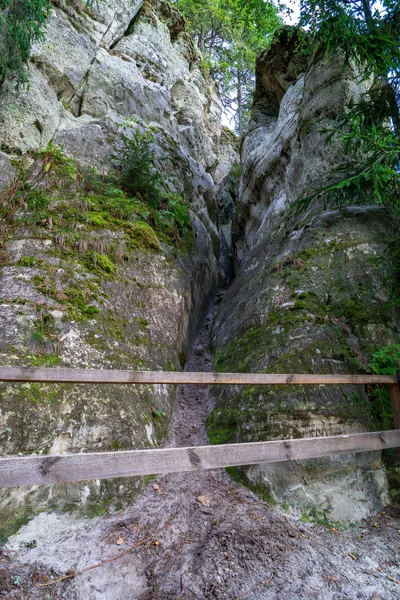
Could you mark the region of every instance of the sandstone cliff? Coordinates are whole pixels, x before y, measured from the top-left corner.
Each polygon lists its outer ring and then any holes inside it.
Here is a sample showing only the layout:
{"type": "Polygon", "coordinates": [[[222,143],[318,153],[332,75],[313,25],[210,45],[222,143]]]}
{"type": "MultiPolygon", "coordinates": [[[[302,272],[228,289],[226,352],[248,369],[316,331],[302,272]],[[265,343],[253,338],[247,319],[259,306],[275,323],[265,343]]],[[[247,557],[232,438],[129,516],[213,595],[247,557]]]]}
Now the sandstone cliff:
{"type": "MultiPolygon", "coordinates": [[[[344,208],[326,207],[316,201],[299,213],[294,203],[301,197],[321,185],[343,156],[343,148],[337,144],[327,145],[320,131],[342,113],[349,102],[359,98],[364,87],[355,83],[357,74],[350,68],[345,69],[339,55],[328,60],[315,56],[309,61],[294,54],[295,39],[284,32],[275,45],[258,59],[256,96],[249,130],[242,143],[242,169],[234,233],[234,247],[237,275],[219,310],[214,327],[215,366],[218,371],[301,373],[348,373],[365,371],[373,352],[379,347],[399,340],[398,314],[389,304],[382,268],[376,258],[383,254],[386,244],[396,237],[398,225],[387,211],[371,204],[366,196],[364,205],[344,208]]],[[[289,386],[285,388],[215,389],[216,407],[209,419],[209,433],[215,442],[259,441],[267,439],[307,437],[358,432],[378,427],[371,419],[371,400],[361,388],[289,386]]],[[[386,478],[378,454],[358,454],[275,466],[255,466],[241,470],[241,477],[269,498],[287,506],[324,513],[337,520],[361,518],[380,508],[387,500],[386,478]]]]}
{"type": "MultiPolygon", "coordinates": [[[[202,59],[186,30],[182,16],[165,0],[109,0],[94,5],[92,14],[53,8],[44,42],[33,47],[29,74],[31,86],[18,95],[9,81],[0,90],[1,187],[11,183],[23,161],[31,161],[33,152],[55,143],[79,164],[106,173],[113,167],[113,156],[121,146],[121,125],[134,118],[137,127],[151,132],[169,189],[189,202],[192,234],[182,249],[155,235],[149,226],[132,226],[115,217],[106,192],[57,196],[51,192],[32,207],[22,206],[13,227],[4,234],[6,243],[0,281],[0,362],[4,364],[141,369],[182,369],[187,343],[211,301],[217,284],[219,247],[215,187],[227,177],[233,157],[228,138],[221,139],[221,108],[214,85],[202,69],[202,59]]],[[[153,447],[161,444],[168,427],[175,391],[172,387],[51,386],[27,385],[1,386],[0,445],[2,454],[72,452],[153,447]]],[[[10,522],[9,515],[56,505],[70,508],[82,506],[95,512],[130,499],[141,481],[131,481],[21,489],[2,495],[3,526],[10,522]]],[[[131,205],[143,222],[143,207],[131,205]]]]}

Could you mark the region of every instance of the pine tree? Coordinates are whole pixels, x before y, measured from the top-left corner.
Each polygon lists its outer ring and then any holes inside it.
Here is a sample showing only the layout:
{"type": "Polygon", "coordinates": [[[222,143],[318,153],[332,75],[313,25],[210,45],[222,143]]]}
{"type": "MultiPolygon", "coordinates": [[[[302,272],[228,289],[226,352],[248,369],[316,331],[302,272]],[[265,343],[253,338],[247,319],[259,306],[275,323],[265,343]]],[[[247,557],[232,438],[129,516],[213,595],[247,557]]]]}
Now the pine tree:
{"type": "Polygon", "coordinates": [[[0,0],[0,86],[3,82],[7,73],[11,74],[14,78],[17,86],[28,82],[26,67],[29,60],[31,48],[33,43],[43,38],[46,21],[50,12],[51,5],[49,0],[0,0]]]}
{"type": "Polygon", "coordinates": [[[249,0],[245,2],[238,0],[176,0],[176,4],[187,20],[189,29],[205,59],[210,72],[219,84],[222,102],[225,109],[234,119],[237,132],[241,135],[248,117],[252,99],[255,75],[255,64],[257,53],[266,48],[272,40],[274,33],[280,25],[277,9],[272,3],[261,0],[249,0]]]}
{"type": "Polygon", "coordinates": [[[364,0],[342,0],[338,2],[331,0],[302,0],[300,25],[307,27],[313,47],[325,52],[327,56],[339,52],[343,55],[344,65],[356,64],[362,81],[373,77],[373,84],[358,104],[347,108],[347,112],[339,118],[334,126],[324,131],[328,142],[334,138],[342,142],[346,153],[342,164],[333,172],[331,180],[322,188],[317,189],[309,197],[301,199],[301,204],[306,204],[313,198],[318,196],[341,205],[345,204],[364,203],[366,198],[378,204],[385,204],[400,215],[400,115],[399,111],[400,89],[400,6],[398,1],[382,1],[380,9],[374,1],[364,0]]]}

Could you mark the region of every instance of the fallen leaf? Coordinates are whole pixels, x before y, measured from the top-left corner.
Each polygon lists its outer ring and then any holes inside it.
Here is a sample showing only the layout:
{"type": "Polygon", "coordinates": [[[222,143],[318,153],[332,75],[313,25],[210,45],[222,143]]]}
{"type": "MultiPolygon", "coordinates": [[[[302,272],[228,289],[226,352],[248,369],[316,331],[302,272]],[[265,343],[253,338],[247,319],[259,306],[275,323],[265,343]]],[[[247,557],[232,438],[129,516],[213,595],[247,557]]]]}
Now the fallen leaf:
{"type": "Polygon", "coordinates": [[[206,507],[210,505],[212,501],[204,496],[199,496],[197,499],[202,505],[206,507]]]}
{"type": "Polygon", "coordinates": [[[124,540],[125,541],[123,537],[119,537],[116,542],[117,545],[121,545],[124,544],[124,540]]]}

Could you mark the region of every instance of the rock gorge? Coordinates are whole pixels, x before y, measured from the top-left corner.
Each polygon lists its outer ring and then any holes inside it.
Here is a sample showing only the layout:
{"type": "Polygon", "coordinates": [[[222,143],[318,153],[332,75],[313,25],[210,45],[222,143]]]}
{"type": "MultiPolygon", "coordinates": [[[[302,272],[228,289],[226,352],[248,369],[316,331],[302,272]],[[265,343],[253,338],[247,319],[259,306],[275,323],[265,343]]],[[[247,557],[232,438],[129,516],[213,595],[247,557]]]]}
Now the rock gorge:
{"type": "MultiPolygon", "coordinates": [[[[202,58],[186,30],[182,15],[165,0],[108,0],[95,6],[88,16],[54,7],[44,42],[32,49],[29,89],[18,96],[7,81],[0,90],[0,185],[4,190],[13,179],[21,156],[54,143],[79,163],[107,173],[121,144],[120,126],[133,117],[139,126],[151,129],[170,190],[189,200],[193,234],[191,244],[183,250],[156,238],[141,239],[137,229],[129,237],[124,228],[76,223],[72,243],[62,227],[47,218],[30,226],[22,222],[9,233],[0,282],[0,359],[3,365],[39,364],[30,340],[39,319],[49,318],[57,344],[58,365],[73,367],[154,370],[182,369],[188,346],[213,300],[219,282],[225,288],[236,274],[221,302],[212,330],[215,370],[245,372],[363,372],[375,348],[400,340],[398,315],[388,304],[378,257],[399,228],[386,210],[369,204],[343,209],[325,208],[315,200],[304,212],[295,212],[293,202],[324,180],[340,159],[342,147],[326,145],[319,129],[331,123],[362,90],[353,71],[344,69],[339,56],[326,61],[317,55],[308,60],[295,56],[292,42],[284,32],[275,45],[258,59],[256,94],[249,128],[241,143],[241,177],[237,185],[237,142],[221,125],[221,107],[216,86],[204,70],[202,58]],[[88,268],[85,251],[89,248],[119,247],[122,259],[106,272],[88,268]]],[[[116,450],[163,446],[176,396],[172,386],[127,387],[2,385],[0,404],[0,446],[2,455],[116,450]]],[[[207,422],[210,440],[219,443],[359,432],[369,428],[367,395],[356,388],[214,389],[215,406],[207,422]]],[[[267,498],[297,513],[313,507],[335,520],[346,521],[363,518],[379,510],[388,500],[387,478],[378,453],[247,468],[234,473],[267,498]]],[[[17,489],[1,493],[2,535],[11,534],[15,521],[52,507],[95,514],[127,505],[145,484],[139,479],[17,489]]]]}

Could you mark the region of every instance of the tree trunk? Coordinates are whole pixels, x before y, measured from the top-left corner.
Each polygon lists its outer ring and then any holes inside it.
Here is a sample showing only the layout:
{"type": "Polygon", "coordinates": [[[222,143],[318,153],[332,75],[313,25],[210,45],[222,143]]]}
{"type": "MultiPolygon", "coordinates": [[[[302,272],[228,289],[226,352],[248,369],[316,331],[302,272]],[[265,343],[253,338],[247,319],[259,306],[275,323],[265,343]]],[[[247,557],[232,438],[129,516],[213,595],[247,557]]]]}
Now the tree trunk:
{"type": "Polygon", "coordinates": [[[237,68],[237,103],[238,127],[239,137],[242,137],[243,129],[243,111],[242,88],[242,73],[240,69],[241,68],[237,68]]]}

